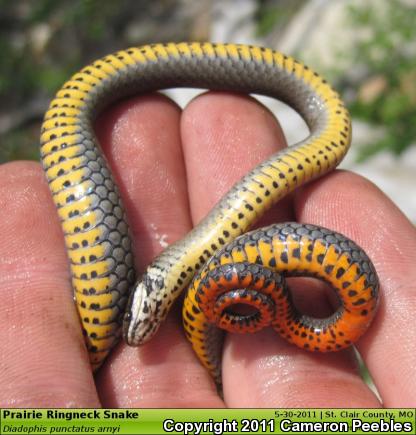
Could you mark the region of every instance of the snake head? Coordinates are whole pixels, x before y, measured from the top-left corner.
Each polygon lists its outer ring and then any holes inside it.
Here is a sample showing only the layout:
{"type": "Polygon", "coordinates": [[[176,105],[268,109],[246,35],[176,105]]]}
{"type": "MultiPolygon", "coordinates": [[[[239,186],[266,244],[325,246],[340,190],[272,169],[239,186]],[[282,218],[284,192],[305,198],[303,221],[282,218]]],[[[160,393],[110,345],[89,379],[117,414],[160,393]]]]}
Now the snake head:
{"type": "Polygon", "coordinates": [[[161,301],[161,294],[164,287],[164,281],[158,269],[149,268],[137,282],[130,296],[125,314],[123,320],[123,336],[128,345],[133,346],[138,346],[147,342],[155,334],[164,318],[160,313],[161,301]]]}

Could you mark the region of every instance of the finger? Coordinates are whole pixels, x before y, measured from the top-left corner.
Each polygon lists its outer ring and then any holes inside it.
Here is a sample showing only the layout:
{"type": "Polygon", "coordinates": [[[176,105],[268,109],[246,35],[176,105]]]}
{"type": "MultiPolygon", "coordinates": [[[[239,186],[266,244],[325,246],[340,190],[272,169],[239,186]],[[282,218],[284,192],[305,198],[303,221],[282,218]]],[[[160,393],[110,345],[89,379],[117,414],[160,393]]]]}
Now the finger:
{"type": "MultiPolygon", "coordinates": [[[[248,353],[244,354],[245,359],[234,360],[235,378],[245,379],[250,368],[254,382],[244,382],[245,391],[252,393],[244,399],[233,398],[232,406],[263,406],[267,404],[282,407],[332,407],[340,405],[354,407],[380,407],[378,399],[365,383],[360,375],[355,355],[351,349],[331,354],[314,354],[305,352],[283,341],[269,331],[260,336],[266,344],[258,351],[258,360],[248,359],[248,353]],[[249,361],[245,366],[245,360],[249,361]]],[[[356,186],[336,182],[337,173],[333,173],[319,181],[299,190],[295,196],[295,205],[297,220],[325,226],[335,230],[341,230],[335,225],[326,225],[325,216],[337,222],[350,222],[344,210],[337,208],[337,198],[347,185],[351,196],[350,200],[345,202],[344,207],[351,207],[351,198],[361,192],[356,186]],[[314,195],[317,184],[322,186],[322,190],[330,193],[325,196],[325,201],[317,201],[314,195]],[[309,215],[304,204],[308,204],[309,215]]],[[[317,288],[310,283],[302,289],[302,300],[297,300],[300,311],[318,317],[327,317],[332,311],[325,294],[325,286],[317,284],[317,288]],[[318,307],[316,312],[311,312],[311,307],[318,307]]],[[[354,226],[354,222],[343,226],[354,226]]],[[[253,346],[260,346],[258,342],[253,346]]],[[[344,232],[348,236],[352,235],[344,232]]]]}
{"type": "MultiPolygon", "coordinates": [[[[180,129],[180,109],[171,101],[160,94],[135,98],[119,103],[103,114],[96,123],[96,130],[120,186],[133,234],[137,270],[142,272],[152,259],[169,244],[182,237],[191,229],[185,173],[181,148],[180,129]]],[[[212,386],[199,381],[199,367],[194,363],[191,351],[184,339],[181,323],[176,309],[162,326],[156,336],[147,344],[138,348],[132,348],[121,343],[97,376],[97,386],[103,406],[110,407],[154,407],[218,406],[218,399],[212,386]]]]}
{"type": "MultiPolygon", "coordinates": [[[[284,139],[281,129],[272,114],[252,98],[240,95],[210,92],[197,98],[185,109],[182,119],[183,143],[188,179],[190,203],[193,222],[198,223],[230,187],[256,165],[284,146],[284,139]]],[[[269,213],[269,218],[275,220],[288,219],[291,215],[290,201],[282,202],[269,213]]],[[[240,389],[238,384],[232,394],[239,395],[240,389]]],[[[230,334],[229,339],[231,343],[239,339],[230,334]]],[[[227,367],[229,363],[228,359],[224,358],[223,367],[227,367]]],[[[226,386],[226,381],[224,387],[225,396],[228,401],[226,386]]],[[[223,373],[226,378],[228,373],[226,368],[223,373]]]]}
{"type": "Polygon", "coordinates": [[[120,184],[128,214],[136,248],[136,256],[140,271],[144,269],[166,244],[170,244],[183,236],[190,226],[188,208],[186,179],[184,175],[183,157],[181,152],[179,126],[180,109],[170,99],[158,94],[129,99],[116,105],[102,115],[95,124],[99,141],[112,167],[114,173],[120,184]]]}
{"type": "MultiPolygon", "coordinates": [[[[225,105],[223,101],[217,107],[212,100],[206,100],[204,108],[210,109],[198,125],[191,117],[196,132],[192,146],[192,155],[188,158],[187,144],[184,140],[185,153],[190,189],[191,210],[194,220],[198,221],[207,211],[203,207],[209,208],[235,180],[232,176],[238,179],[250,168],[250,157],[239,158],[237,162],[232,160],[232,154],[224,150],[224,144],[230,143],[233,151],[237,152],[239,144],[243,148],[248,142],[276,144],[276,124],[272,117],[268,118],[269,123],[261,122],[258,117],[246,116],[225,105]],[[221,157],[215,161],[215,155],[208,155],[207,149],[212,150],[216,142],[223,146],[221,157]],[[216,138],[211,132],[210,122],[222,126],[216,138]],[[252,126],[259,126],[259,131],[254,130],[254,135],[250,136],[252,126]],[[206,144],[204,138],[208,138],[206,144]],[[199,174],[196,168],[200,168],[199,174]]],[[[230,336],[225,348],[223,367],[225,399],[230,406],[258,406],[262,404],[270,406],[273,390],[264,370],[257,362],[265,355],[274,355],[286,351],[290,356],[299,353],[297,349],[284,343],[274,334],[265,333],[250,337],[230,336]],[[259,389],[255,391],[252,384],[258,381],[259,389]],[[270,388],[263,388],[266,384],[270,388]]],[[[345,369],[349,369],[352,380],[351,386],[361,391],[362,383],[354,367],[355,361],[352,355],[348,355],[345,369]]],[[[329,361],[329,365],[336,369],[340,357],[335,356],[329,361]]],[[[366,391],[365,400],[377,402],[370,391],[366,391]]],[[[334,391],[327,388],[328,394],[322,400],[332,400],[334,391]]],[[[258,156],[264,158],[274,150],[272,145],[264,156],[258,156]]],[[[292,400],[299,397],[298,404],[302,401],[302,395],[292,396],[292,400]]],[[[310,355],[305,355],[304,359],[307,366],[310,355]]],[[[273,396],[279,401],[281,396],[277,393],[273,396]]],[[[276,216],[278,221],[282,216],[276,216]]],[[[320,366],[315,362],[315,367],[320,366]]]]}
{"type": "Polygon", "coordinates": [[[0,289],[2,303],[0,307],[0,341],[2,345],[0,379],[0,406],[5,407],[95,407],[99,404],[74,302],[62,232],[50,192],[40,165],[27,162],[14,162],[0,166],[0,289]]]}
{"type": "Polygon", "coordinates": [[[411,407],[416,405],[415,393],[416,379],[414,371],[416,364],[416,325],[414,321],[414,315],[416,308],[416,270],[414,266],[416,259],[416,229],[393,203],[376,187],[366,180],[351,173],[337,172],[331,178],[331,183],[318,182],[302,191],[296,203],[300,205],[299,214],[302,220],[320,224],[344,233],[363,247],[375,265],[381,285],[379,310],[371,327],[358,343],[358,348],[370,370],[385,406],[392,407],[411,407]]]}
{"type": "MultiPolygon", "coordinates": [[[[273,330],[268,329],[251,336],[238,336],[231,346],[227,347],[224,356],[229,362],[225,368],[228,372],[226,377],[227,383],[227,404],[231,407],[271,407],[294,408],[319,407],[335,407],[341,404],[345,407],[377,407],[381,405],[375,396],[364,384],[358,373],[358,366],[353,354],[349,351],[344,351],[332,354],[320,354],[307,352],[283,341],[273,330]],[[238,389],[238,394],[233,393],[234,389],[238,389]]],[[[319,299],[321,305],[324,299],[319,299]]]]}
{"type": "MultiPolygon", "coordinates": [[[[249,171],[272,154],[284,146],[284,135],[278,123],[269,110],[252,98],[243,95],[215,92],[210,92],[196,98],[185,110],[182,120],[183,143],[186,165],[191,213],[194,224],[198,223],[213,207],[224,194],[249,171]]],[[[284,219],[290,216],[290,202],[285,205],[281,203],[279,207],[269,214],[268,219],[284,219]]]]}

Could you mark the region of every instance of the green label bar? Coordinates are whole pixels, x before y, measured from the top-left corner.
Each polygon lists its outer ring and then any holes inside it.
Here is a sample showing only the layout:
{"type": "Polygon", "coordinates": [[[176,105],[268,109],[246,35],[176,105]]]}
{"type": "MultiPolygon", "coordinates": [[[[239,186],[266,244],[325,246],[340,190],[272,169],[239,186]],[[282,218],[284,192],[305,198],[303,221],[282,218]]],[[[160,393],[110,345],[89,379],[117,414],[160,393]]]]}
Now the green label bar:
{"type": "Polygon", "coordinates": [[[312,434],[332,433],[355,434],[416,434],[416,408],[407,409],[123,409],[119,410],[113,409],[2,409],[0,415],[0,434],[7,434],[170,434],[196,435],[205,434],[297,434],[301,433],[312,434]]]}

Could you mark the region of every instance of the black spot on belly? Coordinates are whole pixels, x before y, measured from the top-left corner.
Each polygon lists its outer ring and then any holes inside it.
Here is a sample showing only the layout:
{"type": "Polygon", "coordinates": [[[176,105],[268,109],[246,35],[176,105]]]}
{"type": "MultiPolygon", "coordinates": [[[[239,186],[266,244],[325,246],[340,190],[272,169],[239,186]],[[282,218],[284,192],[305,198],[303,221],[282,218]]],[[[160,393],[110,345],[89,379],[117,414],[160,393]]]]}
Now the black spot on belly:
{"type": "Polygon", "coordinates": [[[327,265],[325,268],[325,272],[329,275],[331,274],[334,268],[334,266],[332,265],[327,265]]]}
{"type": "Polygon", "coordinates": [[[338,279],[345,273],[345,269],[341,267],[339,268],[338,269],[336,273],[336,278],[338,279]]]}

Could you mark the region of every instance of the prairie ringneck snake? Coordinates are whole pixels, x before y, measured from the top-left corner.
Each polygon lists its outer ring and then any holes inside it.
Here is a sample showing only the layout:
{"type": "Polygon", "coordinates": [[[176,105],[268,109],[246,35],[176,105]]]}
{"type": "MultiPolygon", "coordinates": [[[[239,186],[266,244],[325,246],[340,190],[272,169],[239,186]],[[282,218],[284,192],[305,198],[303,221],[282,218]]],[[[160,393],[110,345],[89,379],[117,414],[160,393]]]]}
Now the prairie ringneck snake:
{"type": "Polygon", "coordinates": [[[92,366],[98,368],[119,338],[122,323],[124,339],[131,345],[142,345],[154,335],[176,298],[189,286],[182,313],[186,334],[198,356],[219,385],[222,335],[217,326],[240,332],[256,330],[270,324],[282,337],[307,350],[330,351],[344,348],[359,338],[373,318],[378,296],[378,282],[374,267],[361,249],[343,236],[327,229],[293,223],[279,224],[243,235],[271,206],[298,187],[333,170],[343,158],[349,147],[351,131],[349,114],[339,96],[317,73],[290,57],[270,49],[244,45],[201,43],[166,43],[127,49],[99,59],[72,76],[57,93],[45,115],[41,135],[41,156],[43,165],[61,221],[70,263],[74,293],[92,366]],[[311,131],[306,139],[275,154],[252,170],[227,193],[198,226],[159,255],[135,283],[132,247],[126,213],[116,184],[93,131],[93,121],[104,108],[120,98],[171,87],[192,87],[267,95],[285,102],[302,116],[311,131]],[[293,304],[284,277],[304,274],[324,280],[334,287],[341,303],[337,311],[326,319],[315,319],[299,313],[293,304]],[[232,306],[247,303],[255,310],[248,314],[233,312],[232,306]]]}

